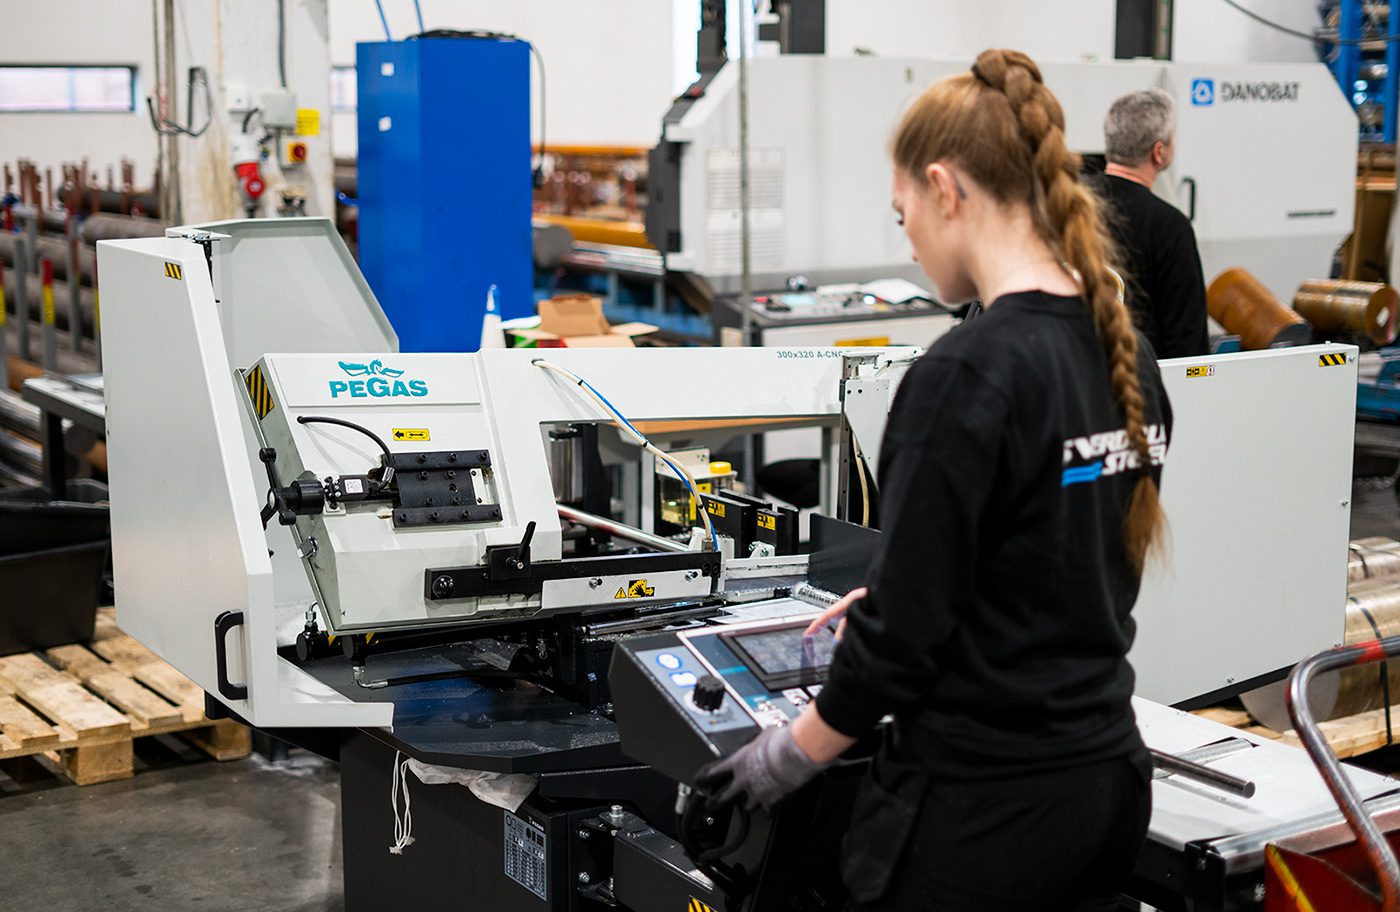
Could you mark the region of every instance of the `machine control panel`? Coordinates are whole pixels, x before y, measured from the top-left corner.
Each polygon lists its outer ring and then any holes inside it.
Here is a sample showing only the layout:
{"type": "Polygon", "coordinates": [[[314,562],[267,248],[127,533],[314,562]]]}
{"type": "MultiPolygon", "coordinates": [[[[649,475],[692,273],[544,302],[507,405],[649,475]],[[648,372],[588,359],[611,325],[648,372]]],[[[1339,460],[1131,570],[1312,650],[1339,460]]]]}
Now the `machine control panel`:
{"type": "Polygon", "coordinates": [[[804,632],[815,610],[805,603],[789,600],[794,614],[774,620],[693,628],[621,643],[615,649],[610,681],[624,752],[680,781],[687,781],[699,767],[742,746],[764,727],[787,725],[806,709],[823,684],[837,643],[830,628],[808,637],[804,632]]]}

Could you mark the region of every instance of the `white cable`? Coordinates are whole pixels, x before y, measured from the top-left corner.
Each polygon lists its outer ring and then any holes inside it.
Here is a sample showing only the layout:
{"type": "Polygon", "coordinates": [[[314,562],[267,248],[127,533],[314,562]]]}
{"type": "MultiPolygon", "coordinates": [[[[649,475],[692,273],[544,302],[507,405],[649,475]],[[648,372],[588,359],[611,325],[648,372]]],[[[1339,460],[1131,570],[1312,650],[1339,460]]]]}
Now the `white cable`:
{"type": "Polygon", "coordinates": [[[390,854],[401,855],[404,849],[416,841],[411,834],[412,825],[411,804],[408,788],[408,770],[409,758],[402,756],[401,752],[396,751],[391,773],[391,804],[394,815],[394,832],[395,842],[388,850],[390,854]],[[401,790],[403,797],[403,811],[401,816],[399,810],[399,794],[401,790]]]}
{"type": "Polygon", "coordinates": [[[589,383],[573,371],[541,359],[533,361],[536,366],[552,371],[568,378],[610,416],[619,422],[619,430],[636,444],[660,459],[678,475],[689,487],[697,505],[697,511],[703,519],[715,551],[719,548],[717,536],[699,493],[698,484],[692,474],[676,459],[650,442],[624,415],[613,406],[589,383]]]}
{"type": "Polygon", "coordinates": [[[862,520],[861,525],[868,528],[870,523],[870,496],[867,478],[867,469],[863,452],[860,447],[857,436],[851,431],[852,450],[855,460],[862,498],[862,520]]]}

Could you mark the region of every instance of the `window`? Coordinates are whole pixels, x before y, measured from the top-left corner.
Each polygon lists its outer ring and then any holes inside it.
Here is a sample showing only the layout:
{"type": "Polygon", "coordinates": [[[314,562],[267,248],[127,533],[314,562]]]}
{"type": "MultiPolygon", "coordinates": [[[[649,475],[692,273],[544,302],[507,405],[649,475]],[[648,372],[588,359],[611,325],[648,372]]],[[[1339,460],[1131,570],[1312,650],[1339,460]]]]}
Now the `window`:
{"type": "Polygon", "coordinates": [[[135,68],[130,66],[22,66],[0,65],[0,112],[129,112],[135,110],[135,68]]]}
{"type": "Polygon", "coordinates": [[[357,108],[357,93],[356,68],[352,66],[334,66],[331,71],[331,107],[334,112],[354,112],[357,108]]]}

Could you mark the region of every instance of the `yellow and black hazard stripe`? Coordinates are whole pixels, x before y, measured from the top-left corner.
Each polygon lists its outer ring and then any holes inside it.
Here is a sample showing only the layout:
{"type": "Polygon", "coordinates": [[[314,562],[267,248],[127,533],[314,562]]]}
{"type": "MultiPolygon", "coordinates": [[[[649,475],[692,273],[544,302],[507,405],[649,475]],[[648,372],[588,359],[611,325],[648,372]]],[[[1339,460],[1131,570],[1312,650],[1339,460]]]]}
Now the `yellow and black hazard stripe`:
{"type": "Polygon", "coordinates": [[[713,908],[695,897],[691,897],[688,907],[687,912],[716,912],[713,908]]]}
{"type": "Polygon", "coordinates": [[[268,386],[264,377],[260,366],[254,366],[246,375],[245,379],[254,408],[259,420],[263,419],[276,407],[268,386]]]}
{"type": "Polygon", "coordinates": [[[177,280],[182,280],[182,269],[180,265],[172,262],[165,262],[164,267],[166,277],[177,280]]]}
{"type": "Polygon", "coordinates": [[[1346,364],[1346,356],[1343,352],[1342,353],[1326,354],[1319,356],[1319,367],[1340,366],[1346,364]]]}

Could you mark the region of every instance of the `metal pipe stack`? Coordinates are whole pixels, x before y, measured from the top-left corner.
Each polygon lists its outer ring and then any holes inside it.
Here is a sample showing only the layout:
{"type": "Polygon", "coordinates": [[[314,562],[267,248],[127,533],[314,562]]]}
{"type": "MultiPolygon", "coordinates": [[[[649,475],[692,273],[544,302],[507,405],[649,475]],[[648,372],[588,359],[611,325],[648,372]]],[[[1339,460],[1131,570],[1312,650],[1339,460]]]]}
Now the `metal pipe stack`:
{"type": "MultiPolygon", "coordinates": [[[[1400,634],[1400,542],[1386,537],[1370,537],[1350,543],[1347,573],[1348,593],[1344,608],[1345,625],[1344,644],[1348,645],[1400,634]]],[[[1314,714],[1321,721],[1349,716],[1400,704],[1400,659],[1318,676],[1309,691],[1309,703],[1314,714]]],[[[1240,695],[1245,707],[1259,723],[1279,731],[1292,728],[1284,701],[1285,683],[1280,682],[1240,695]]],[[[1396,712],[1395,725],[1400,730],[1400,712],[1396,712]]]]}

